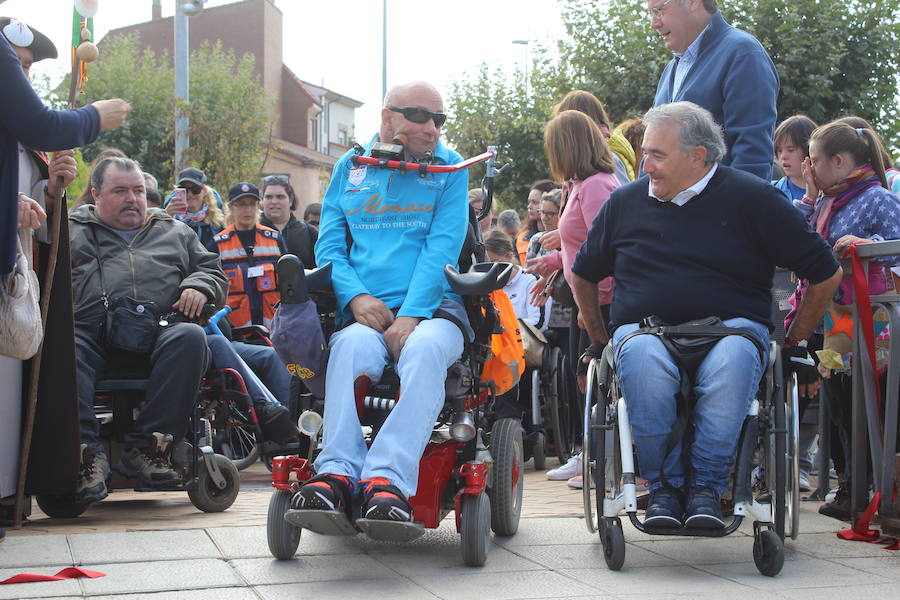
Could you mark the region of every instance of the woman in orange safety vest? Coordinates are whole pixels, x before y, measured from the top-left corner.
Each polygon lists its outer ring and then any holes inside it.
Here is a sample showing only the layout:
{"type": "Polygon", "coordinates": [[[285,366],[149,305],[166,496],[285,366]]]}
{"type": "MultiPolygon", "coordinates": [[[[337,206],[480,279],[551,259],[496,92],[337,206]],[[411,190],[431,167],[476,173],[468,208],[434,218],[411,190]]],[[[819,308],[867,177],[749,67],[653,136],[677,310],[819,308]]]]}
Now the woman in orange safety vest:
{"type": "Polygon", "coordinates": [[[234,327],[243,327],[253,324],[271,327],[277,304],[280,299],[276,284],[275,265],[281,254],[280,235],[277,231],[259,224],[259,210],[260,196],[258,188],[251,183],[241,182],[231,188],[228,195],[229,225],[212,239],[215,247],[210,249],[218,252],[223,270],[230,280],[227,303],[233,310],[228,317],[234,327]]]}

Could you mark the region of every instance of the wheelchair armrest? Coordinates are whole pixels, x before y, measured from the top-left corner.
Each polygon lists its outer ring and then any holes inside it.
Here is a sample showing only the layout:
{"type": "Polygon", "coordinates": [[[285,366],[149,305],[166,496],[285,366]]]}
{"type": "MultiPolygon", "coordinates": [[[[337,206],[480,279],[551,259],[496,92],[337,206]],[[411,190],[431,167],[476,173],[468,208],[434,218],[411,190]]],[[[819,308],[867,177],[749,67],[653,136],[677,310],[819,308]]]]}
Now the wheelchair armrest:
{"type": "Polygon", "coordinates": [[[453,290],[460,295],[486,295],[493,291],[503,288],[509,280],[514,270],[513,264],[508,263],[479,263],[472,266],[468,273],[460,273],[450,265],[445,266],[445,275],[453,290]]]}
{"type": "Polygon", "coordinates": [[[312,293],[333,293],[332,280],[331,281],[332,263],[329,262],[324,265],[311,270],[305,270],[305,274],[308,290],[312,293]]]}
{"type": "Polygon", "coordinates": [[[232,329],[232,336],[235,341],[244,341],[250,338],[263,338],[263,344],[270,335],[269,329],[263,326],[254,324],[246,326],[232,329]]]}

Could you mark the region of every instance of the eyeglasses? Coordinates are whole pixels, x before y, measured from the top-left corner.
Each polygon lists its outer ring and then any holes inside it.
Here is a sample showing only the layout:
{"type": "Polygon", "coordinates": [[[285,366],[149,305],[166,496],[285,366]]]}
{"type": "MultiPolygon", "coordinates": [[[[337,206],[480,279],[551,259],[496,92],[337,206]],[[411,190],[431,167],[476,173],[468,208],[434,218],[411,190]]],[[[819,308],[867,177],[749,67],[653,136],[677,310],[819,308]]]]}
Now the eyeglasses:
{"type": "Polygon", "coordinates": [[[651,20],[654,18],[660,18],[665,12],[667,6],[673,0],[666,0],[658,6],[648,9],[648,14],[651,20]]]}
{"type": "Polygon", "coordinates": [[[541,210],[539,212],[542,217],[551,218],[559,215],[559,211],[545,211],[541,210]]]}
{"type": "Polygon", "coordinates": [[[418,107],[413,107],[405,106],[401,107],[395,106],[387,106],[390,111],[401,113],[408,120],[414,123],[424,124],[431,118],[438,129],[446,122],[447,115],[439,112],[434,112],[418,107]]]}
{"type": "Polygon", "coordinates": [[[202,189],[200,186],[193,184],[186,184],[180,185],[178,187],[186,190],[193,194],[197,195],[201,193],[202,189]]]}

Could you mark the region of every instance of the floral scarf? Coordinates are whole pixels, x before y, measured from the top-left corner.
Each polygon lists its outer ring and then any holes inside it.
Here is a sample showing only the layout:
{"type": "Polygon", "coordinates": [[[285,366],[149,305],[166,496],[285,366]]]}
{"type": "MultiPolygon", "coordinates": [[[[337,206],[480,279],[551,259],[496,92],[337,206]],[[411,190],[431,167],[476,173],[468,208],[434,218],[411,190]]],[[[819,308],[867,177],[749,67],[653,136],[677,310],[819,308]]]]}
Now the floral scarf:
{"type": "Polygon", "coordinates": [[[845,206],[867,189],[882,185],[871,165],[867,164],[862,166],[854,168],[846,178],[831,187],[822,190],[821,197],[810,219],[810,223],[814,228],[826,241],[828,240],[830,224],[834,213],[845,206]]]}
{"type": "Polygon", "coordinates": [[[173,216],[178,220],[185,223],[195,223],[202,222],[207,218],[208,205],[204,203],[198,211],[194,212],[186,212],[183,214],[177,214],[173,216]]]}

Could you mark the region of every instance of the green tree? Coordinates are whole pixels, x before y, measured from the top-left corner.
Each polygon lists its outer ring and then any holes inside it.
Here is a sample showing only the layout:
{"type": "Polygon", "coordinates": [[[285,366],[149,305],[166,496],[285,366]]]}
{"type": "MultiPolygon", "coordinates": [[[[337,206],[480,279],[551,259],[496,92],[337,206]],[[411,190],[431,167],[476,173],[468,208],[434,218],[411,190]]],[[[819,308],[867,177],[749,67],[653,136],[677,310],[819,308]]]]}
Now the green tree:
{"type": "MultiPolygon", "coordinates": [[[[190,104],[185,108],[190,120],[189,131],[191,144],[185,155],[189,163],[204,170],[214,186],[224,189],[238,181],[258,179],[270,147],[275,105],[254,72],[254,57],[250,54],[237,58],[232,51],[224,51],[219,43],[212,45],[205,43],[191,57],[190,104]]],[[[162,190],[172,186],[175,177],[174,154],[174,117],[177,104],[174,95],[174,72],[168,54],[157,55],[150,49],[142,49],[136,34],[103,40],[99,61],[91,66],[83,100],[88,103],[101,98],[122,97],[132,104],[133,110],[122,129],[104,134],[102,141],[84,148],[85,160],[91,160],[103,147],[116,147],[139,161],[145,170],[158,177],[162,190]]]]}

